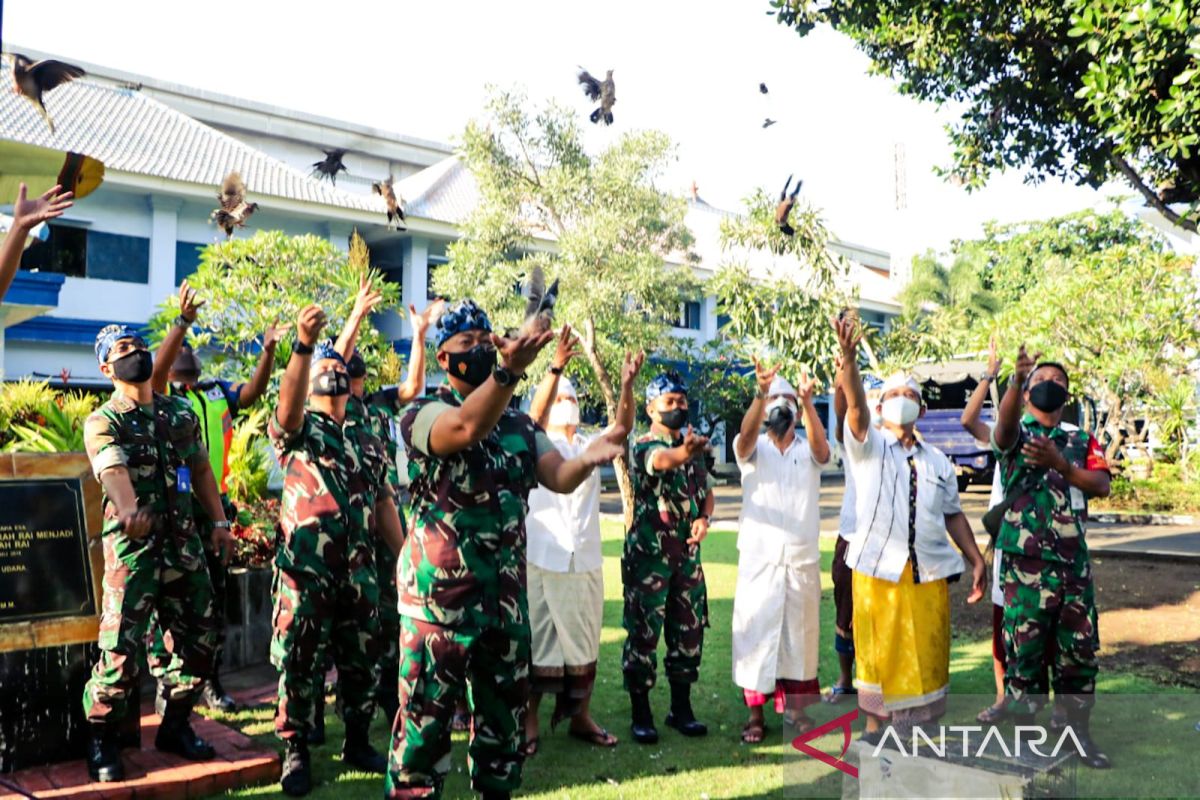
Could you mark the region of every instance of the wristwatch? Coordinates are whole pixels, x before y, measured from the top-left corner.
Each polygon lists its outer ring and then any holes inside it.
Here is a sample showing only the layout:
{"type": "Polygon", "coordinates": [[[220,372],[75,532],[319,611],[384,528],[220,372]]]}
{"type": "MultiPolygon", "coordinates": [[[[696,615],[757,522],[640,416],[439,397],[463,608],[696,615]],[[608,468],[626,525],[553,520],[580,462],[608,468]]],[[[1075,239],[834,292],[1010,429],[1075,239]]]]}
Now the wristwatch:
{"type": "Polygon", "coordinates": [[[516,374],[503,366],[497,365],[494,369],[493,374],[493,378],[498,385],[505,387],[514,386],[526,376],[523,374],[516,374]]]}
{"type": "Polygon", "coordinates": [[[294,354],[303,355],[311,355],[314,351],[314,347],[310,345],[306,345],[296,338],[292,349],[294,354]]]}
{"type": "Polygon", "coordinates": [[[192,323],[185,318],[182,314],[176,316],[173,322],[173,326],[184,329],[189,329],[192,323]]]}
{"type": "Polygon", "coordinates": [[[232,525],[228,520],[223,520],[212,523],[215,529],[218,528],[231,529],[232,525]]]}
{"type": "Polygon", "coordinates": [[[557,376],[561,376],[565,368],[552,366],[549,368],[549,372],[557,376]]]}

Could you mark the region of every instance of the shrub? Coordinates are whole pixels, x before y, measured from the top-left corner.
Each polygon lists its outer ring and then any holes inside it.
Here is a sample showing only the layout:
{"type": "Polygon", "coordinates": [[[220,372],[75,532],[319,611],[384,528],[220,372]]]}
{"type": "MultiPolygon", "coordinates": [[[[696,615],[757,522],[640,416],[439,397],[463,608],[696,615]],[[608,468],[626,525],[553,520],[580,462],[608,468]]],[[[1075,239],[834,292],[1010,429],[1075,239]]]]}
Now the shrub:
{"type": "Polygon", "coordinates": [[[268,497],[269,466],[268,457],[262,446],[265,435],[265,425],[268,409],[260,408],[242,419],[237,425],[233,434],[228,453],[228,467],[227,486],[230,497],[237,505],[250,504],[268,497]]]}

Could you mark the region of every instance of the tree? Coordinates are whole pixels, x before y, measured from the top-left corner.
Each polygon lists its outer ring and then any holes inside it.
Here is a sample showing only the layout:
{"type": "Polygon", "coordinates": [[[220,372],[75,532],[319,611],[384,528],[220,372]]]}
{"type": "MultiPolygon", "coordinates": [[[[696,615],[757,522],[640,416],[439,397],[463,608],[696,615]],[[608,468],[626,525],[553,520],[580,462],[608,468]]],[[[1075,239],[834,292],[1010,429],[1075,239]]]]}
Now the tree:
{"type": "Polygon", "coordinates": [[[687,375],[690,418],[696,433],[711,438],[723,422],[726,426],[726,433],[730,431],[729,424],[736,425],[752,399],[756,390],[751,363],[737,361],[735,349],[727,340],[709,340],[698,346],[685,348],[682,357],[687,375]]]}
{"type": "MultiPolygon", "coordinates": [[[[328,331],[338,331],[352,307],[361,276],[371,270],[366,246],[355,233],[349,255],[322,238],[310,235],[292,237],[277,231],[261,231],[246,239],[233,239],[205,247],[198,270],[187,280],[205,302],[190,339],[193,346],[203,351],[205,374],[238,382],[250,379],[258,359],[258,343],[264,329],[272,323],[293,321],[301,308],[313,302],[322,306],[330,320],[328,331]]],[[[372,326],[365,326],[357,343],[373,374],[392,348],[372,326]]],[[[175,297],[163,302],[149,324],[153,339],[160,341],[179,311],[175,297]]],[[[291,339],[286,339],[278,345],[273,386],[281,375],[291,351],[291,339]]],[[[399,301],[399,288],[376,277],[376,283],[384,294],[384,308],[399,301]]]]}
{"type": "Polygon", "coordinates": [[[840,285],[847,272],[847,262],[830,247],[832,236],[817,211],[800,199],[790,214],[795,236],[784,235],[774,221],[775,200],[759,188],[745,200],[747,214],[739,216],[731,215],[722,221],[721,240],[725,261],[708,285],[716,299],[718,312],[729,319],[721,331],[732,342],[735,352],[747,363],[755,356],[783,365],[784,373],[797,374],[803,369],[827,381],[832,378],[832,360],[837,344],[828,320],[850,303],[850,296],[840,285]]]}
{"type": "Polygon", "coordinates": [[[1032,0],[1022,3],[988,0],[967,4],[937,0],[770,0],[777,22],[794,27],[803,36],[822,22],[851,37],[872,59],[874,72],[900,79],[900,91],[920,99],[962,107],[961,116],[948,130],[954,149],[953,164],[945,173],[971,188],[982,186],[991,173],[1021,166],[1031,183],[1054,177],[1098,187],[1116,175],[1125,179],[1169,221],[1195,233],[1200,196],[1200,136],[1195,123],[1200,116],[1200,9],[1185,0],[1032,0]]]}
{"type": "MultiPolygon", "coordinates": [[[[672,144],[664,134],[654,131],[626,133],[596,157],[586,153],[574,113],[551,102],[534,116],[527,112],[528,100],[521,92],[492,90],[483,119],[469,122],[461,140],[460,156],[479,186],[480,202],[462,226],[463,237],[448,248],[449,263],[434,271],[435,290],[449,298],[473,297],[488,310],[498,328],[519,326],[524,302],[514,289],[536,264],[562,286],[555,317],[578,330],[588,369],[572,365],[573,376],[602,397],[609,420],[616,417],[621,359],[626,349],[673,355],[677,347],[668,327],[678,316],[682,300],[698,292],[687,255],[692,239],[684,223],[685,202],[658,189],[655,184],[672,155],[672,144]]],[[[627,519],[632,513],[632,489],[625,457],[614,462],[627,519]]],[[[549,363],[546,351],[534,373],[549,363]]]]}

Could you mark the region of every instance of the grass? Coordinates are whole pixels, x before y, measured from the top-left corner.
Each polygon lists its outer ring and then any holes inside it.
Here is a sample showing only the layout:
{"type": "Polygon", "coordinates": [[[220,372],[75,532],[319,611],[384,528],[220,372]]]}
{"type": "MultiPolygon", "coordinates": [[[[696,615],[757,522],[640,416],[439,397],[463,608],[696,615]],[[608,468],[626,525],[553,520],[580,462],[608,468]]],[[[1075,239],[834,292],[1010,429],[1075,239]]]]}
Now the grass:
{"type": "MultiPolygon", "coordinates": [[[[688,740],[660,724],[668,705],[668,690],[662,679],[651,697],[662,738],[657,746],[639,746],[631,741],[628,729],[628,700],[622,689],[619,663],[622,641],[619,561],[622,533],[617,523],[607,521],[603,524],[605,564],[605,607],[600,660],[593,706],[594,717],[622,740],[618,747],[605,751],[568,738],[563,729],[551,735],[548,724],[550,702],[543,703],[540,753],[525,766],[521,797],[581,800],[635,798],[841,797],[841,774],[815,760],[797,756],[783,736],[777,718],[768,711],[769,733],[762,745],[742,745],[738,737],[746,715],[740,692],[731,681],[731,620],[737,556],[734,531],[714,529],[703,546],[712,627],[706,632],[701,678],[692,695],[698,716],[710,725],[708,737],[688,740]]],[[[1104,796],[1184,796],[1197,794],[1194,739],[1183,739],[1175,752],[1164,750],[1161,741],[1140,741],[1111,733],[1101,739],[1118,766],[1134,767],[1102,774],[1079,770],[1079,792],[1104,796]]],[[[340,763],[341,723],[330,713],[327,746],[313,750],[314,799],[380,797],[382,778],[343,770],[340,763]]],[[[992,695],[990,640],[966,637],[956,631],[951,653],[951,685],[955,695],[992,695]]],[[[832,647],[834,611],[829,573],[833,541],[823,537],[820,680],[825,687],[837,676],[837,666],[832,647]]],[[[278,745],[272,734],[272,708],[261,707],[226,716],[226,720],[267,746],[278,745]]],[[[473,798],[465,770],[466,734],[454,735],[453,766],[446,785],[446,798],[473,798]]],[[[1137,677],[1102,672],[1098,690],[1103,693],[1162,692],[1163,688],[1137,677]]],[[[851,703],[831,707],[821,703],[812,713],[822,722],[852,709],[851,703]]],[[[236,797],[279,796],[277,784],[234,791],[236,797]]],[[[378,719],[372,729],[373,742],[381,748],[387,741],[388,726],[378,719]]],[[[841,743],[836,733],[816,742],[818,748],[837,754],[841,743]]],[[[958,602],[952,615],[991,613],[985,606],[966,607],[958,602]]],[[[1176,712],[1174,721],[1190,736],[1194,718],[1176,712]]],[[[1135,730],[1147,720],[1128,719],[1122,730],[1135,730]]]]}

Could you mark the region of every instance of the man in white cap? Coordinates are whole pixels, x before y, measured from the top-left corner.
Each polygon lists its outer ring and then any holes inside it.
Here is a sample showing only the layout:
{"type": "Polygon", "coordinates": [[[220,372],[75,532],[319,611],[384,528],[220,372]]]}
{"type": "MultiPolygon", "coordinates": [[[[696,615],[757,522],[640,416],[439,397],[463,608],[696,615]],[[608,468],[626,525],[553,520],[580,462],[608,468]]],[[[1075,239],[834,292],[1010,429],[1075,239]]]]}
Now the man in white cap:
{"type": "Polygon", "coordinates": [[[817,674],[819,640],[820,572],[819,523],[820,467],[828,462],[831,451],[813,399],[814,380],[802,374],[798,391],[773,368],[755,362],[757,392],[743,418],[733,449],[741,472],[743,497],[738,541],[739,557],[733,616],[733,680],[742,690],[751,715],[741,733],[744,743],[761,743],[766,733],[763,706],[772,695],[775,709],[798,734],[815,726],[804,709],[821,698],[817,674]],[[795,434],[802,404],[807,441],[795,434]]]}
{"type": "MultiPolygon", "coordinates": [[[[592,719],[588,709],[596,672],[604,602],[599,510],[600,476],[595,472],[570,494],[557,494],[539,486],[530,493],[527,526],[527,584],[532,643],[531,693],[525,724],[525,756],[537,754],[539,738],[538,711],[542,694],[554,694],[556,699],[551,726],[570,718],[568,734],[596,746],[612,747],[618,739],[592,719]]],[[[552,443],[568,460],[583,452],[594,438],[578,432],[580,417],[576,391],[563,371],[576,352],[577,341],[568,326],[563,327],[548,371],[531,402],[530,417],[544,427],[552,443]]],[[[633,383],[645,357],[626,355],[622,376],[616,423],[631,431],[634,422],[633,383]]]]}
{"type": "Polygon", "coordinates": [[[971,563],[972,587],[967,602],[978,602],[984,595],[986,566],[960,504],[955,473],[949,460],[940,450],[916,438],[915,423],[925,411],[919,383],[909,376],[899,373],[884,381],[878,407],[882,424],[874,429],[856,361],[861,331],[854,320],[834,321],[843,358],[842,385],[847,404],[843,441],[856,486],[856,531],[846,553],[846,563],[853,571],[854,638],[859,706],[867,714],[865,741],[878,743],[883,722],[889,717],[903,739],[913,726],[938,719],[944,712],[949,680],[950,616],[947,584],[964,571],[963,556],[971,563]],[[947,532],[962,554],[951,547],[947,532]]]}

